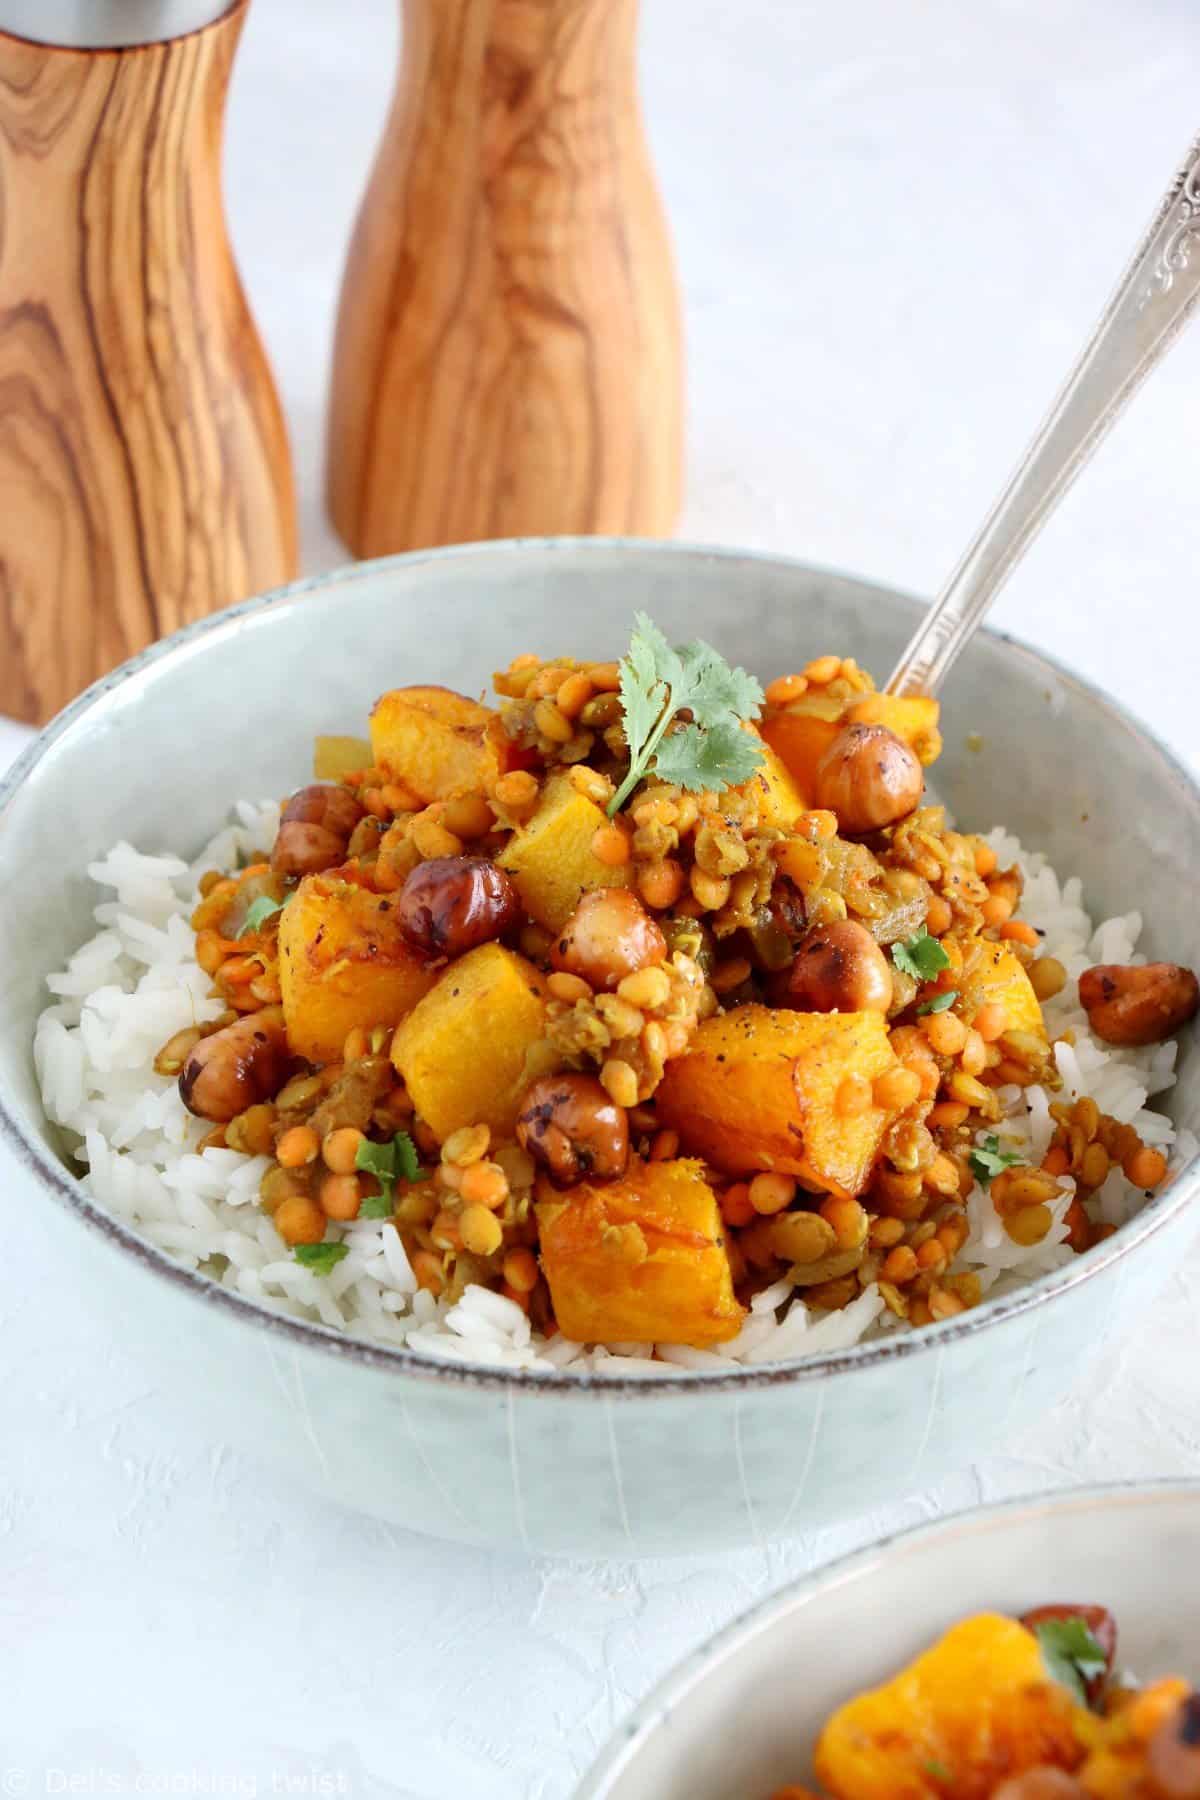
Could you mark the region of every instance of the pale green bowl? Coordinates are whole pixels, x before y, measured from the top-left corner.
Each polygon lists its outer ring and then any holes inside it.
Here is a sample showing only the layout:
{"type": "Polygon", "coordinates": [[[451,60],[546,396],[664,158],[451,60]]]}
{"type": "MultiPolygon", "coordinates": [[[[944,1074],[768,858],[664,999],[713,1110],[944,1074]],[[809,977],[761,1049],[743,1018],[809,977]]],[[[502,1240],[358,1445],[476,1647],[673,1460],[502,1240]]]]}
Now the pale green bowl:
{"type": "MultiPolygon", "coordinates": [[[[45,978],[88,933],[94,898],[84,867],[117,839],[193,855],[237,797],[284,793],[307,778],[315,733],[361,730],[369,705],[386,685],[443,681],[478,692],[517,649],[608,658],[621,649],[633,610],[644,607],[674,639],[701,634],[764,676],[836,647],[885,672],[910,632],[916,603],[873,586],[778,559],[661,544],[586,540],[473,546],[356,566],[238,607],[169,639],[90,690],[39,738],[0,787],[0,1140],[15,1149],[20,1202],[39,1208],[61,1245],[67,1303],[99,1306],[182,1410],[348,1504],[416,1529],[479,1544],[591,1555],[656,1554],[764,1542],[894,1499],[1003,1444],[1082,1377],[1087,1363],[1168,1278],[1194,1233],[1194,1167],[1114,1238],[1062,1271],[941,1327],[815,1360],[724,1375],[617,1381],[519,1375],[432,1363],[401,1351],[373,1349],[266,1310],[178,1266],[83,1197],[39,1104],[30,1048],[45,978]]],[[[1083,880],[1094,913],[1144,908],[1150,950],[1194,965],[1200,958],[1194,887],[1200,854],[1200,793],[1164,750],[1108,701],[1025,648],[985,635],[964,658],[946,694],[939,790],[961,820],[983,828],[1002,822],[1083,880]]],[[[1180,1121],[1200,1129],[1200,1064],[1189,1044],[1173,1101],[1180,1121]]]]}

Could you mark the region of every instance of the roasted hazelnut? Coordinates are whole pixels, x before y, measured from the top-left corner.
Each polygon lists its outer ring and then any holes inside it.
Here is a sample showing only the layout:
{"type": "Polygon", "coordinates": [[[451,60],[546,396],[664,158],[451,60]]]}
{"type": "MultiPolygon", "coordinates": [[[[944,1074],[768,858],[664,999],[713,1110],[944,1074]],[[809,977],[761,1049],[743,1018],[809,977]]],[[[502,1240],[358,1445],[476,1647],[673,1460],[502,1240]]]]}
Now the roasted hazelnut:
{"type": "Polygon", "coordinates": [[[1194,973],[1184,966],[1160,962],[1140,966],[1098,965],[1083,971],[1078,982],[1079,1000],[1088,1014],[1090,1029],[1105,1042],[1122,1046],[1142,1046],[1164,1040],[1190,1020],[1200,1007],[1200,986],[1194,973]]]}
{"type": "Polygon", "coordinates": [[[1193,1692],[1165,1719],[1151,1738],[1147,1752],[1148,1772],[1153,1783],[1152,1792],[1162,1800],[1196,1800],[1200,1795],[1200,1694],[1193,1692]]]}
{"type": "Polygon", "coordinates": [[[277,873],[292,877],[319,872],[336,866],[346,859],[350,839],[365,811],[347,787],[320,783],[307,786],[294,793],[284,807],[271,858],[271,866],[277,873]]]}
{"type": "Polygon", "coordinates": [[[633,892],[619,887],[593,889],[584,894],[551,948],[550,959],[554,968],[581,977],[596,991],[614,991],[624,977],[644,968],[661,964],[667,956],[666,936],[633,892]]]}
{"type": "Polygon", "coordinates": [[[848,918],[812,928],[800,942],[793,962],[772,977],[771,996],[776,1005],[802,1012],[888,1012],[893,996],[892,974],[885,955],[866,928],[848,918]]]}
{"type": "Polygon", "coordinates": [[[585,1179],[610,1180],[623,1174],[628,1163],[629,1147],[627,1118],[624,1109],[614,1103],[596,1078],[578,1073],[543,1077],[531,1085],[524,1096],[516,1127],[517,1142],[546,1170],[557,1184],[567,1186],[585,1179]]]}
{"type": "Polygon", "coordinates": [[[993,1800],[1087,1800],[1086,1791],[1073,1776],[1061,1768],[1047,1765],[1027,1770],[1009,1779],[993,1791],[993,1800]]]}
{"type": "Polygon", "coordinates": [[[520,918],[520,907],[513,884],[505,871],[485,857],[450,856],[430,859],[417,865],[408,875],[395,901],[401,930],[412,945],[427,955],[454,958],[481,944],[503,936],[514,928],[520,918]]]}
{"type": "Polygon", "coordinates": [[[1095,1605],[1074,1605],[1061,1603],[1045,1605],[1031,1610],[1021,1616],[1020,1623],[1032,1632],[1043,1623],[1080,1619],[1095,1640],[1105,1659],[1105,1668],[1085,1683],[1088,1702],[1095,1707],[1104,1693],[1115,1660],[1117,1645],[1117,1627],[1115,1619],[1106,1607],[1095,1605]]]}
{"type": "Polygon", "coordinates": [[[244,1016],[199,1041],[190,1052],[178,1078],[179,1091],[184,1104],[194,1115],[225,1124],[250,1107],[275,1096],[286,1078],[290,1061],[282,1008],[268,1007],[244,1016]]]}
{"type": "Polygon", "coordinates": [[[895,823],[916,809],[924,788],[924,774],[916,754],[894,733],[882,725],[852,724],[844,727],[820,759],[815,773],[814,798],[816,807],[834,812],[843,833],[859,836],[895,823]]]}

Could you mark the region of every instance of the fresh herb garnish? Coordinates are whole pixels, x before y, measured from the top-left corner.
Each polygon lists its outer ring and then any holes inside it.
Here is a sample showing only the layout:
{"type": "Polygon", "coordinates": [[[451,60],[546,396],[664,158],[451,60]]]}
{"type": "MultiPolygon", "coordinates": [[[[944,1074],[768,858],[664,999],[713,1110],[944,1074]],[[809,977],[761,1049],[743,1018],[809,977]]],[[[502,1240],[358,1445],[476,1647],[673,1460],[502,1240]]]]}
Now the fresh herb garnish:
{"type": "Polygon", "coordinates": [[[950,959],[940,942],[923,929],[909,940],[892,944],[892,957],[897,968],[919,982],[925,982],[933,979],[942,971],[950,966],[950,959]]]}
{"type": "Polygon", "coordinates": [[[932,1778],[943,1783],[947,1783],[953,1780],[952,1771],[943,1763],[937,1759],[931,1758],[924,1761],[922,1766],[925,1772],[932,1778]]]}
{"type": "Polygon", "coordinates": [[[764,699],[760,683],[743,669],[731,667],[715,649],[698,639],[675,650],[644,612],[636,614],[629,652],[620,665],[620,693],[631,768],[606,808],[613,817],[652,766],[661,779],[690,791],[720,791],[748,780],[764,761],[761,744],[743,725],[758,715],[764,699]],[[668,729],[683,710],[691,716],[668,736],[668,729]]]}
{"type": "Polygon", "coordinates": [[[993,1178],[1007,1168],[1022,1161],[1019,1154],[1001,1151],[996,1134],[987,1134],[980,1145],[973,1146],[968,1153],[968,1161],[980,1185],[986,1189],[993,1178]]]}
{"type": "Polygon", "coordinates": [[[238,934],[240,938],[257,931],[266,919],[281,911],[286,902],[277,900],[268,895],[260,895],[250,905],[238,934]]]}
{"type": "Polygon", "coordinates": [[[394,1194],[390,1185],[381,1184],[381,1190],[378,1194],[363,1196],[357,1217],[371,1220],[385,1219],[391,1217],[394,1211],[394,1194]]]}
{"type": "Polygon", "coordinates": [[[1065,1619],[1045,1620],[1033,1627],[1048,1673],[1071,1692],[1081,1705],[1087,1702],[1086,1685],[1107,1668],[1107,1659],[1102,1648],[1082,1617],[1074,1616],[1065,1619]]]}
{"type": "Polygon", "coordinates": [[[958,997],[958,989],[949,989],[941,992],[917,1007],[916,1012],[918,1016],[939,1013],[948,1009],[958,997]]]}
{"type": "Polygon", "coordinates": [[[327,1276],[335,1266],[349,1254],[349,1248],[344,1242],[330,1242],[298,1245],[294,1252],[295,1260],[319,1276],[327,1276]]]}
{"type": "Polygon", "coordinates": [[[380,1184],[380,1194],[364,1197],[358,1216],[370,1219],[389,1218],[394,1210],[394,1189],[397,1180],[416,1181],[421,1175],[418,1152],[412,1139],[407,1133],[399,1132],[391,1139],[381,1144],[362,1137],[356,1154],[355,1165],[358,1170],[373,1175],[380,1184]]]}

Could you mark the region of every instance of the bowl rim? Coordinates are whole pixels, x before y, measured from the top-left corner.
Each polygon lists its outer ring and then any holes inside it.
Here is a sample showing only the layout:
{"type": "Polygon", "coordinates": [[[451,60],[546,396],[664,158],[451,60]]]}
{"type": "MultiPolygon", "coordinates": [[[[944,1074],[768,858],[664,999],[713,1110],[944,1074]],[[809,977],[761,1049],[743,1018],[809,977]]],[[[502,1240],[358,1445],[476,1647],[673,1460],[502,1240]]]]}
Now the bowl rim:
{"type": "MultiPolygon", "coordinates": [[[[0,1141],[64,1208],[114,1247],[198,1303],[218,1308],[245,1326],[270,1331],[293,1344],[395,1375],[504,1392],[538,1393],[566,1400],[587,1391],[625,1402],[668,1398],[692,1390],[734,1392],[816,1381],[862,1368],[923,1356],[940,1358],[949,1345],[1029,1313],[1113,1267],[1182,1212],[1200,1186],[1200,1152],[1135,1217],[1102,1243],[1065,1265],[946,1321],[833,1351],[722,1371],[686,1370],[660,1376],[625,1376],[567,1369],[544,1372],[447,1359],[360,1339],[330,1326],[278,1311],[177,1262],[83,1192],[80,1179],[18,1120],[0,1083],[0,1141]]],[[[589,536],[489,540],[419,550],[344,564],[256,595],[191,623],[150,645],[89,686],[41,730],[0,779],[0,827],[15,796],[57,741],[110,695],[170,661],[184,661],[209,639],[221,638],[268,611],[296,608],[310,594],[394,571],[532,553],[568,556],[622,552],[676,560],[759,565],[855,584],[913,612],[925,605],[918,597],[855,574],[768,551],[676,540],[589,536]]],[[[1200,822],[1200,783],[1149,727],[1055,658],[1000,630],[984,627],[983,635],[1096,704],[1115,727],[1149,745],[1200,822]]]]}
{"type": "Polygon", "coordinates": [[[1166,1477],[1148,1480],[1126,1480],[1022,1494],[982,1506],[969,1507],[886,1534],[797,1578],[747,1608],[674,1665],[654,1686],[613,1733],[574,1791],[571,1800],[610,1800],[616,1782],[628,1771],[630,1764],[712,1669],[733,1659],[749,1643],[830,1590],[878,1568],[887,1556],[918,1553],[934,1540],[991,1531],[1040,1516],[1150,1507],[1189,1498],[1200,1501],[1200,1477],[1166,1477]]]}

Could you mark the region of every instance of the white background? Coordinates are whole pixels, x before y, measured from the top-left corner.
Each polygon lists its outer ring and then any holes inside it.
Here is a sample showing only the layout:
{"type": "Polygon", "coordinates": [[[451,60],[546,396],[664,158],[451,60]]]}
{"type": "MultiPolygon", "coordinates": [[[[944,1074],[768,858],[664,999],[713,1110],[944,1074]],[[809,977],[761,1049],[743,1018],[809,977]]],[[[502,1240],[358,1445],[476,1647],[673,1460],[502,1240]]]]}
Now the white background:
{"type": "MultiPolygon", "coordinates": [[[[633,1699],[698,1639],[793,1573],[888,1526],[988,1497],[1081,1479],[1200,1471],[1194,1267],[1080,1399],[978,1469],[895,1509],[774,1551],[637,1566],[560,1564],[446,1548],[335,1510],[287,1487],[169,1416],[153,1374],[61,1308],[36,1216],[7,1207],[0,1317],[0,1766],[28,1772],[29,1790],[106,1792],[141,1777],[144,1791],[333,1792],[440,1800],[561,1800],[633,1699]]],[[[641,52],[649,126],[682,268],[690,358],[689,490],[683,532],[696,539],[774,547],[927,591],[936,587],[1030,434],[1195,127],[1200,21],[1192,0],[775,0],[646,0],[641,52]]],[[[396,36],[392,0],[253,0],[231,101],[228,200],[245,278],[278,373],[296,446],[308,569],[340,560],[318,502],[326,358],[342,249],[392,81],[396,36]]],[[[1191,760],[1200,760],[1200,708],[1195,704],[1200,331],[1137,402],[1004,595],[998,620],[1111,688],[1191,760]]],[[[0,723],[0,759],[21,738],[0,723]]]]}

